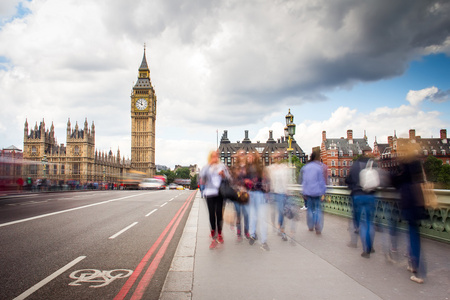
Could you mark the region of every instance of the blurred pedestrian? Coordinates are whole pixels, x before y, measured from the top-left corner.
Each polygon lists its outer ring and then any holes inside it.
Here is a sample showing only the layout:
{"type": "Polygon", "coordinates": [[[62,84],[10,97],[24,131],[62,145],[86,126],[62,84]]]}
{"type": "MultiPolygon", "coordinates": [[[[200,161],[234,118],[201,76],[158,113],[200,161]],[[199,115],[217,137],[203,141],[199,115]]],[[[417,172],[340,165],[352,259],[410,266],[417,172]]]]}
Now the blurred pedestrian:
{"type": "Polygon", "coordinates": [[[229,176],[226,166],[219,161],[219,156],[217,151],[211,151],[208,156],[208,164],[204,167],[202,169],[200,173],[200,178],[205,186],[203,194],[206,199],[209,215],[211,231],[210,235],[212,240],[210,245],[210,249],[214,249],[217,245],[217,243],[222,243],[224,242],[222,234],[223,218],[223,208],[224,200],[220,194],[219,189],[221,182],[224,178],[229,176]]]}
{"type": "MultiPolygon", "coordinates": [[[[236,157],[236,161],[234,165],[231,173],[233,180],[233,184],[240,193],[248,192],[245,184],[245,180],[247,172],[247,160],[245,151],[241,149],[237,152],[236,157]]],[[[238,242],[242,240],[242,230],[241,223],[243,217],[244,229],[244,236],[248,239],[250,238],[249,231],[249,207],[248,202],[245,203],[237,201],[234,201],[235,208],[236,214],[236,226],[238,242]]]]}
{"type": "Polygon", "coordinates": [[[360,156],[353,164],[350,170],[350,173],[346,180],[346,182],[351,190],[351,196],[353,200],[353,221],[355,233],[359,232],[360,237],[363,249],[361,256],[365,258],[370,258],[370,253],[373,252],[373,243],[375,232],[373,222],[375,207],[375,190],[379,185],[379,176],[377,172],[373,167],[373,160],[365,156],[360,156]],[[373,185],[376,187],[368,188],[367,182],[371,180],[378,180],[378,184],[373,185]],[[376,173],[364,175],[369,169],[376,173]]]}
{"type": "Polygon", "coordinates": [[[258,225],[261,242],[261,249],[269,252],[270,249],[267,243],[267,234],[266,211],[266,201],[263,188],[264,172],[261,160],[257,151],[247,154],[247,172],[245,181],[247,189],[249,190],[250,228],[250,235],[249,244],[253,245],[257,239],[256,229],[258,225]]]}
{"type": "Polygon", "coordinates": [[[272,156],[273,160],[272,164],[268,167],[268,171],[270,190],[272,196],[277,206],[278,218],[277,226],[278,228],[278,233],[282,238],[283,241],[287,241],[288,239],[285,232],[284,215],[288,193],[288,186],[291,180],[290,175],[290,170],[287,164],[281,162],[282,158],[282,154],[280,151],[276,151],[272,156]]]}
{"type": "Polygon", "coordinates": [[[414,143],[408,143],[398,148],[400,162],[398,175],[393,178],[394,185],[400,190],[400,207],[403,219],[408,222],[409,236],[409,261],[408,270],[413,273],[410,279],[415,282],[419,283],[423,283],[423,278],[425,275],[425,268],[421,261],[421,245],[419,229],[420,220],[427,218],[425,210],[424,200],[422,190],[420,184],[424,182],[424,172],[422,164],[418,156],[420,149],[418,145],[414,143]]]}
{"type": "Polygon", "coordinates": [[[309,231],[316,231],[316,234],[321,234],[324,223],[322,207],[322,201],[324,200],[324,196],[326,192],[326,166],[320,162],[320,151],[314,151],[311,156],[311,161],[304,166],[301,170],[302,185],[303,191],[303,196],[306,197],[308,205],[307,214],[307,224],[309,231]]]}

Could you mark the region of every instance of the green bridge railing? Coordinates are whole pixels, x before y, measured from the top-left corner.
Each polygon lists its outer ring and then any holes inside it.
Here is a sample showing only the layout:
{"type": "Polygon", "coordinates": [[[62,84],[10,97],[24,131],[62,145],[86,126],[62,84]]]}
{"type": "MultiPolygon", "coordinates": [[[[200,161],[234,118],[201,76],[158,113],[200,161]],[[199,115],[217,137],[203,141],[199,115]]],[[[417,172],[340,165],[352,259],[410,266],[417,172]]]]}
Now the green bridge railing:
{"type": "MultiPolygon", "coordinates": [[[[435,209],[427,209],[428,217],[420,222],[420,232],[422,236],[447,243],[450,243],[450,190],[435,190],[439,206],[435,209]]],[[[385,189],[377,191],[376,196],[377,200],[375,217],[374,222],[379,225],[388,226],[391,221],[395,222],[400,230],[407,230],[407,222],[402,219],[398,204],[399,194],[393,189],[385,189]]],[[[350,199],[350,191],[345,187],[327,186],[326,202],[324,200],[324,211],[333,214],[349,218],[352,218],[352,205],[350,199]]],[[[302,195],[302,188],[298,185],[293,185],[292,189],[302,195]]],[[[303,201],[300,196],[301,205],[303,201]]]]}

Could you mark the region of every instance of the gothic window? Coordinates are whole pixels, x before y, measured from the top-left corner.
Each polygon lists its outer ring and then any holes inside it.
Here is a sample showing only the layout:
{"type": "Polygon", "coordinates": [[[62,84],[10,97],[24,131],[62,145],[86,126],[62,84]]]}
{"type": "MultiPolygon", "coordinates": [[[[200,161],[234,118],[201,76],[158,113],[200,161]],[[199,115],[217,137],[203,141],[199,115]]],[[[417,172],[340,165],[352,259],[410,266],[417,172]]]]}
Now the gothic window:
{"type": "Polygon", "coordinates": [[[30,174],[35,175],[37,174],[37,165],[30,165],[30,174]]]}
{"type": "Polygon", "coordinates": [[[77,174],[76,175],[80,174],[80,164],[78,163],[74,163],[73,166],[73,174],[77,174]]]}
{"type": "Polygon", "coordinates": [[[80,153],[79,146],[75,146],[74,151],[74,155],[79,155],[80,153]]]}
{"type": "Polygon", "coordinates": [[[64,175],[65,173],[65,165],[61,165],[61,175],[64,175]]]}
{"type": "Polygon", "coordinates": [[[56,175],[57,175],[57,167],[56,163],[53,167],[53,174],[56,175]]]}
{"type": "Polygon", "coordinates": [[[31,153],[32,155],[36,155],[37,151],[36,147],[34,146],[32,146],[31,153]]]}

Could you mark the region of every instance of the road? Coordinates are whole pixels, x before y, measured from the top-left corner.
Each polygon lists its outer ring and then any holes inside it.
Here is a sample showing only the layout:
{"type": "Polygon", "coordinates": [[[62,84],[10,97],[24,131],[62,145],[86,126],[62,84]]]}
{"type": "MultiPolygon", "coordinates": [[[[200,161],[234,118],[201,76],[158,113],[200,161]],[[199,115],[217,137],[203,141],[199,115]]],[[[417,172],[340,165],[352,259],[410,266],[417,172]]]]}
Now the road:
{"type": "Polygon", "coordinates": [[[165,190],[161,191],[98,191],[32,194],[26,194],[0,199],[0,299],[158,299],[191,206],[195,191],[180,191],[165,190]]]}

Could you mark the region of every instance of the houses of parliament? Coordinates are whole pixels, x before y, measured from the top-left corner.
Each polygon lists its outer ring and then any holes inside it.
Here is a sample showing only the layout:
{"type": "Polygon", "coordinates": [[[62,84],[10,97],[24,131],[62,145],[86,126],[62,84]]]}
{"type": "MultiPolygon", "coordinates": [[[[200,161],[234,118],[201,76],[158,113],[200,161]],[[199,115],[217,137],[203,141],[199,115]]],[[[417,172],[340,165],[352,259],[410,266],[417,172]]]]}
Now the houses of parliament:
{"type": "Polygon", "coordinates": [[[67,123],[66,144],[57,144],[53,123],[47,129],[44,120],[37,124],[33,128],[29,128],[28,120],[25,121],[24,130],[24,136],[23,159],[25,163],[22,170],[24,177],[28,177],[34,180],[44,178],[53,182],[75,182],[80,185],[95,182],[112,183],[117,184],[129,175],[133,173],[148,177],[155,175],[155,130],[157,98],[150,79],[150,73],[144,47],[144,55],[138,71],[138,79],[132,90],[130,103],[131,121],[131,160],[121,157],[119,149],[116,153],[98,151],[95,147],[95,127],[94,122],[89,126],[87,118],[81,127],[77,122],[73,125],[69,119],[67,123]]]}

